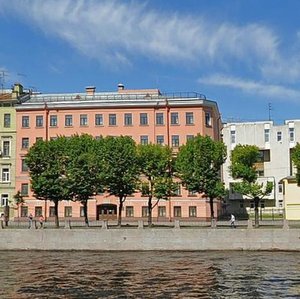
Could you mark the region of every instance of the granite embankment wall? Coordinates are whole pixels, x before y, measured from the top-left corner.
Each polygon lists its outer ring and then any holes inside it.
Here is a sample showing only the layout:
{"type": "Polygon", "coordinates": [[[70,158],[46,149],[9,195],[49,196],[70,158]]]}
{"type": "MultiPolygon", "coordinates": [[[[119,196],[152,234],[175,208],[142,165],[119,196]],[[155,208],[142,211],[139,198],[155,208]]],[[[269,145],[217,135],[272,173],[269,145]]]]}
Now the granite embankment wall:
{"type": "Polygon", "coordinates": [[[4,229],[0,231],[0,250],[113,250],[128,250],[126,251],[134,250],[291,250],[300,251],[300,229],[278,229],[280,228],[268,229],[263,228],[257,229],[215,229],[211,228],[203,229],[196,228],[180,229],[176,228],[134,229],[130,228],[110,229],[83,229],[4,229]]]}

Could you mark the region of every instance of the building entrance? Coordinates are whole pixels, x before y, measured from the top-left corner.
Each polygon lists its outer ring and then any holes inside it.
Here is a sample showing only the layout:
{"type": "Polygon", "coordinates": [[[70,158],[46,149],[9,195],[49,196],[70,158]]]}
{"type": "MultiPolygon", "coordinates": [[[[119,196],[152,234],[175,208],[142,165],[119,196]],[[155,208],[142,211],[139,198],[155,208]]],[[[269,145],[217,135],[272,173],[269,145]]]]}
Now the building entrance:
{"type": "Polygon", "coordinates": [[[97,220],[110,219],[116,219],[117,217],[117,205],[113,204],[99,204],[101,205],[97,205],[97,220]]]}

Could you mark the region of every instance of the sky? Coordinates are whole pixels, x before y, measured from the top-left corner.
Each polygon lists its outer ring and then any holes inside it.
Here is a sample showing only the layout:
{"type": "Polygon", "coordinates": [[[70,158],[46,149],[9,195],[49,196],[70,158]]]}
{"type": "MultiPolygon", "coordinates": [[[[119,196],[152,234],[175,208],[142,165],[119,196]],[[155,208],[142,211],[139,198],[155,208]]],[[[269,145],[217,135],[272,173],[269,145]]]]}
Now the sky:
{"type": "Polygon", "coordinates": [[[123,83],[127,89],[159,88],[161,92],[198,92],[217,102],[223,121],[253,121],[273,119],[277,124],[289,119],[300,119],[300,0],[141,0],[80,0],[0,0],[0,83],[6,88],[19,81],[25,87],[45,93],[84,92],[86,86],[96,86],[96,91],[116,91],[118,83],[123,83]]]}

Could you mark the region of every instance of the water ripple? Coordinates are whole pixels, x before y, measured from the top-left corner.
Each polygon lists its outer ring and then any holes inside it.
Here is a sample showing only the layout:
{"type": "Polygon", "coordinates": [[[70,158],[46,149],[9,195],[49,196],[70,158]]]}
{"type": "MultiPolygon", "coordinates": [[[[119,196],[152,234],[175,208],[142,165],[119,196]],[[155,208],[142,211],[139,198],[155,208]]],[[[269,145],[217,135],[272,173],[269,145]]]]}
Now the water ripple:
{"type": "Polygon", "coordinates": [[[300,298],[300,253],[284,252],[172,252],[66,252],[13,251],[15,252],[3,252],[0,256],[0,298],[6,299],[43,298],[57,299],[64,298],[73,299],[106,298],[110,299],[121,298],[127,299],[136,298],[148,299],[159,298],[163,299],[184,298],[209,298],[220,299],[224,298],[237,299],[243,298],[248,299],[300,298]]]}

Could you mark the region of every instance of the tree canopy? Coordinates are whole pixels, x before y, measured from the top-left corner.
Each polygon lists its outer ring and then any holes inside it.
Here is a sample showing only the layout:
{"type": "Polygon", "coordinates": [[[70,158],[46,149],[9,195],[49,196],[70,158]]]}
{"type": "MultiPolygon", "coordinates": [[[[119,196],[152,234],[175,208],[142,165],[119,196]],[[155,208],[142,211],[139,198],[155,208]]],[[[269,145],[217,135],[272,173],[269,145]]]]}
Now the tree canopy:
{"type": "Polygon", "coordinates": [[[54,202],[55,212],[55,222],[57,227],[59,226],[58,213],[58,205],[59,201],[72,199],[70,197],[67,179],[67,165],[69,162],[69,157],[67,151],[67,137],[58,137],[56,140],[47,141],[39,140],[31,147],[26,157],[25,161],[29,168],[31,180],[31,187],[37,199],[44,200],[49,200],[54,202]]]}
{"type": "Polygon", "coordinates": [[[233,191],[246,196],[254,200],[255,210],[255,226],[258,227],[259,225],[258,210],[259,203],[263,198],[271,193],[273,189],[273,182],[267,181],[265,184],[257,182],[258,177],[255,165],[258,161],[260,155],[258,147],[253,145],[237,145],[231,153],[231,163],[230,170],[231,174],[234,179],[239,179],[240,181],[233,184],[233,191]]]}
{"type": "Polygon", "coordinates": [[[209,198],[210,202],[211,218],[214,219],[213,199],[221,197],[225,194],[225,190],[221,180],[220,172],[222,164],[226,161],[226,147],[223,142],[211,140],[211,137],[198,135],[198,136],[190,140],[180,148],[176,161],[176,171],[184,186],[190,191],[201,193],[205,196],[209,198]]]}
{"type": "Polygon", "coordinates": [[[142,183],[140,189],[143,195],[148,197],[148,225],[151,226],[152,224],[152,211],[154,207],[158,204],[159,200],[164,199],[168,199],[168,197],[175,187],[171,178],[172,174],[171,172],[173,168],[172,150],[169,147],[155,144],[150,144],[146,145],[138,145],[138,161],[140,167],[140,171],[142,175],[142,183]],[[156,202],[153,206],[152,200],[156,198],[156,202]]]}
{"type": "Polygon", "coordinates": [[[294,148],[293,148],[291,156],[293,162],[295,166],[297,171],[296,174],[296,178],[298,186],[300,186],[300,145],[298,142],[294,148]]]}
{"type": "Polygon", "coordinates": [[[104,139],[103,158],[103,172],[104,174],[103,179],[105,184],[105,188],[108,193],[115,196],[119,199],[118,224],[120,227],[122,214],[123,204],[127,197],[128,196],[133,194],[138,188],[139,176],[139,169],[136,144],[131,137],[125,136],[113,137],[109,136],[104,139]]]}

